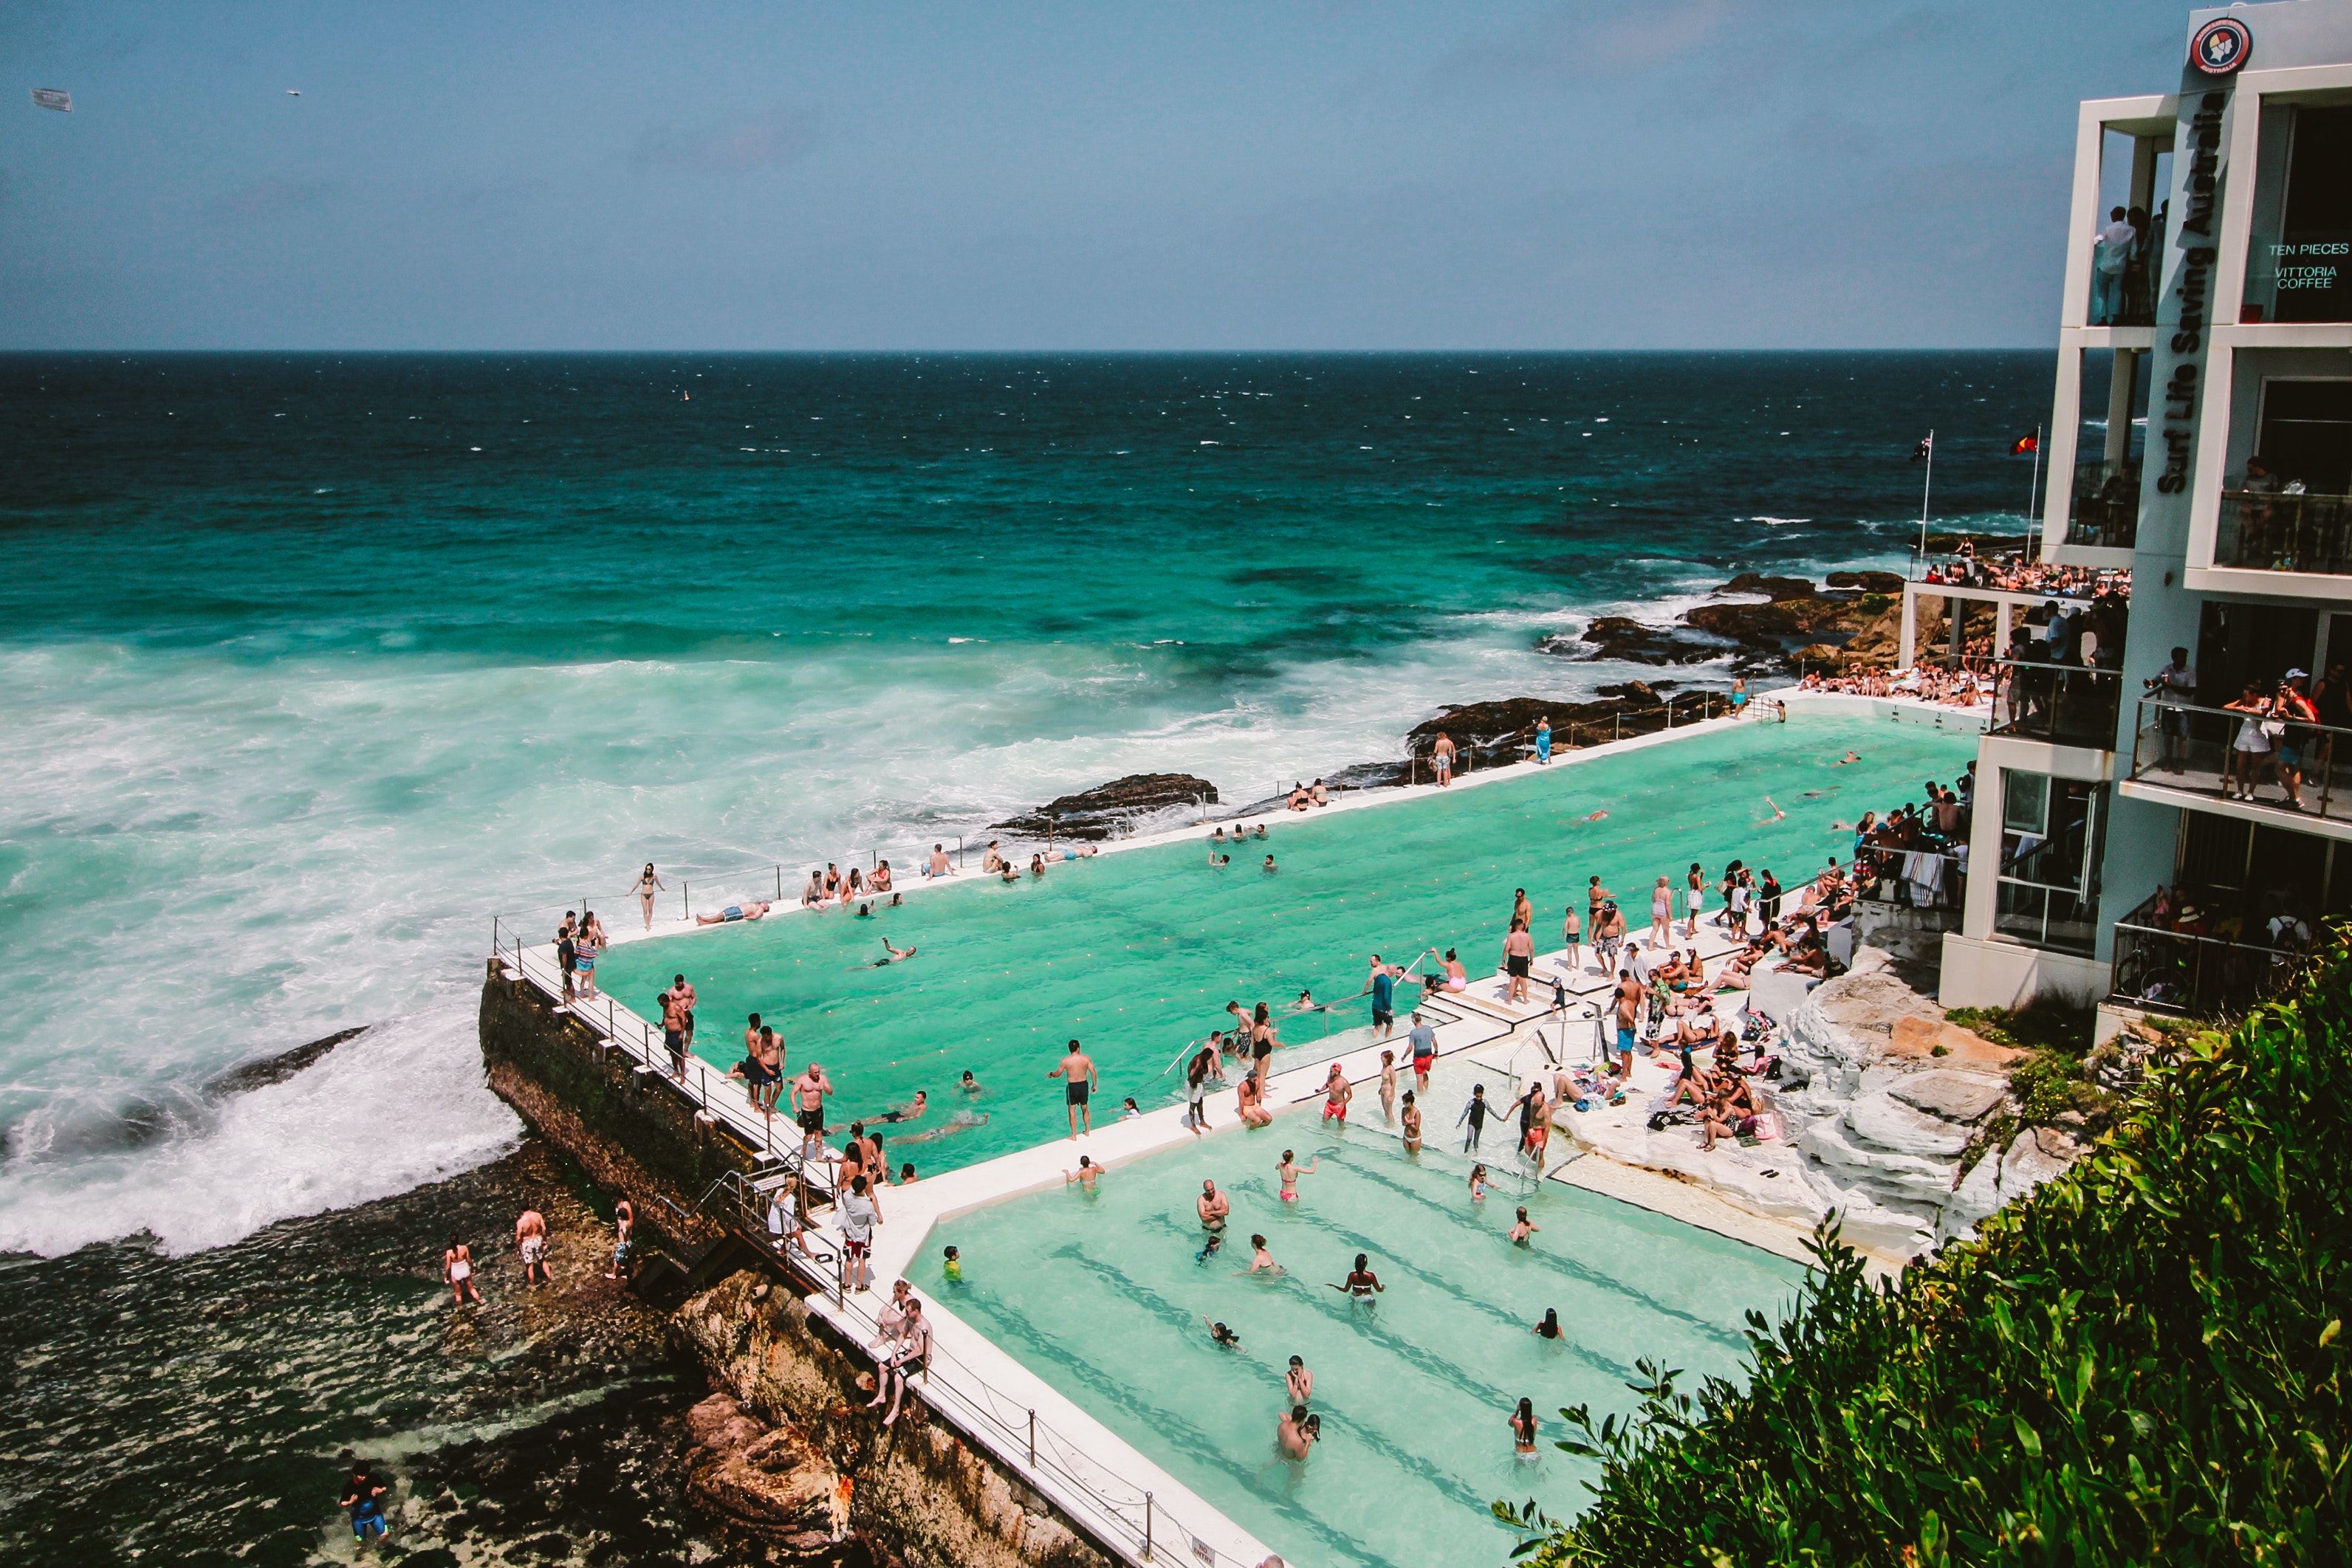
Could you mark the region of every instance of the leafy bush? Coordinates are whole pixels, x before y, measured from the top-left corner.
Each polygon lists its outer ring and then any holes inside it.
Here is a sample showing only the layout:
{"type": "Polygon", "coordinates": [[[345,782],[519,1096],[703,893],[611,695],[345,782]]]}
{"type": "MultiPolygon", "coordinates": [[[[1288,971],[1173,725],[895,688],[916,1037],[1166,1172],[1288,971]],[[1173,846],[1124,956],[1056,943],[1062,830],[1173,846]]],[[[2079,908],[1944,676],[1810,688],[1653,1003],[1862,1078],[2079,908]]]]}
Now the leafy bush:
{"type": "Polygon", "coordinates": [[[1594,1505],[1570,1526],[1497,1503],[1496,1512],[1538,1532],[1520,1549],[1538,1564],[1721,1564],[2053,1565],[2336,1563],[2352,1557],[2352,1433],[2342,1333],[2352,1285],[2352,970],[2341,936],[2294,993],[2222,1032],[2195,1035],[2124,1104],[2122,1122],[2087,1159],[1895,1281],[1873,1282],[1827,1228],[1798,1314],[1776,1327],[1750,1313],[1753,1376],[1745,1389],[1714,1377],[1685,1393],[1677,1372],[1643,1362],[1640,1408],[1629,1422],[1568,1409],[1569,1449],[1603,1461],[1594,1505]]]}

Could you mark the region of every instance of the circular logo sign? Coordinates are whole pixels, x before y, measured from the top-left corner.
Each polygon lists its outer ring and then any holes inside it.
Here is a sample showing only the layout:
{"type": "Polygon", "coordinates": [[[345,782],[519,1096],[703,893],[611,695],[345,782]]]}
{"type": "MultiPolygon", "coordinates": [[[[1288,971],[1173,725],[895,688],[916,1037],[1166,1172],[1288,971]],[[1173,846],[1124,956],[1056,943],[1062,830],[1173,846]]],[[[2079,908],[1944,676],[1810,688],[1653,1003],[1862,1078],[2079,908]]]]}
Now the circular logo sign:
{"type": "Polygon", "coordinates": [[[2249,57],[2252,47],[2251,32],[2242,21],[2226,17],[2207,23],[2195,33],[2190,43],[2190,61],[2200,71],[2210,76],[2226,76],[2238,70],[2249,57]]]}

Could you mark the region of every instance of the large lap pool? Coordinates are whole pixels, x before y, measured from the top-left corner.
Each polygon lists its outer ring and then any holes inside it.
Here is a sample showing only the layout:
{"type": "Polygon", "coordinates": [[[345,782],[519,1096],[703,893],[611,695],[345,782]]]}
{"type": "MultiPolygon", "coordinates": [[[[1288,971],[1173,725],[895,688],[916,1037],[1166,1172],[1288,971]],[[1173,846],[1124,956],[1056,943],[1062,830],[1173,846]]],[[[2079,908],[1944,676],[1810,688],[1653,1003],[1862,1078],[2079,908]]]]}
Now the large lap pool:
{"type": "Polygon", "coordinates": [[[1553,1449],[1563,1405],[1626,1411],[1637,1359],[1652,1359],[1697,1377],[1741,1371],[1744,1312],[1786,1308],[1803,1273],[1801,1265],[1631,1206],[1547,1180],[1522,1195],[1507,1183],[1474,1206],[1459,1155],[1430,1149],[1414,1161],[1375,1128],[1320,1138],[1308,1116],[1294,1113],[1262,1133],[1231,1133],[1112,1170],[1092,1197],[1073,1189],[1013,1199],[940,1225],[913,1281],[1115,1432],[1293,1563],[1495,1568],[1516,1538],[1490,1516],[1491,1500],[1536,1499],[1555,1518],[1580,1510],[1594,1467],[1553,1449]],[[1291,1354],[1312,1369],[1324,1437],[1302,1464],[1278,1458],[1273,1442],[1291,1354]],[[1225,1249],[1204,1263],[1192,1197],[1213,1177],[1234,1202],[1225,1249]],[[1286,1145],[1320,1161],[1294,1206],[1279,1203],[1273,1167],[1286,1145]],[[1520,1396],[1530,1397],[1542,1423],[1538,1458],[1517,1458],[1506,1419],[1520,1396]],[[1331,1290],[1360,1250],[1387,1290],[1367,1309],[1331,1290]],[[1244,1279],[1250,1232],[1263,1232],[1286,1275],[1244,1279]],[[1519,1202],[1542,1228],[1528,1249],[1507,1240],[1519,1202]],[[960,1247],[965,1279],[950,1286],[937,1274],[941,1245],[960,1247]],[[1243,1339],[1238,1352],[1212,1344],[1202,1317],[1226,1322],[1243,1339]],[[1556,1308],[1565,1334],[1555,1342],[1529,1332],[1546,1307],[1556,1308]]]}
{"type": "MultiPolygon", "coordinates": [[[[967,873],[971,885],[929,891],[866,920],[839,910],[619,946],[598,967],[603,988],[648,1019],[673,974],[684,970],[699,990],[698,1051],[721,1071],[737,1059],[746,1013],[782,1027],[793,1071],[815,1057],[836,1084],[835,1124],[929,1092],[933,1109],[888,1151],[929,1171],[961,1166],[1057,1135],[1064,1119],[1060,1088],[1045,1079],[1069,1037],[1081,1038],[1103,1071],[1101,1115],[1132,1094],[1148,1109],[1174,1097],[1178,1077],[1161,1072],[1185,1044],[1221,1022],[1227,999],[1281,1005],[1307,986],[1321,999],[1359,991],[1370,951],[1400,961],[1426,947],[1457,946],[1474,975],[1492,970],[1517,886],[1536,903],[1538,946],[1556,944],[1561,910],[1594,873],[1621,894],[1637,928],[1656,875],[1742,858],[1793,884],[1852,845],[1832,824],[1919,796],[1921,779],[1952,780],[1974,754],[1974,736],[1798,706],[1786,725],[1754,722],[1495,783],[1361,810],[1274,820],[1271,839],[1213,870],[1198,843],[1149,847],[1056,866],[1045,880],[1005,886],[967,873]],[[975,1071],[987,1122],[936,1136],[966,1100],[953,1086],[963,1069],[975,1071]],[[886,936],[919,956],[884,969],[866,968],[886,936]],[[1281,869],[1268,876],[1255,863],[1271,848],[1281,869]],[[1768,823],[1767,795],[1789,814],[1768,823]],[[1850,747],[1863,761],[1832,766],[1850,747]]],[[[1286,1024],[1285,1042],[1320,1036],[1322,1019],[1286,1024]]],[[[1363,1024],[1360,1002],[1331,1022],[1363,1024]]]]}

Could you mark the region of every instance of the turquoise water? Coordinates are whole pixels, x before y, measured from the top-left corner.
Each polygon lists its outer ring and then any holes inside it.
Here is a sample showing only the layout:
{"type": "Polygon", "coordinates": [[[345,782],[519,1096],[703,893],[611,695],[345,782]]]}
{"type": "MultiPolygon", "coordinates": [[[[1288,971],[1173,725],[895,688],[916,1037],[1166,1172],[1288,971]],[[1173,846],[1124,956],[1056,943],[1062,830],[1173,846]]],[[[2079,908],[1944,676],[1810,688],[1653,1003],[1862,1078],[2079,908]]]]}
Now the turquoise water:
{"type": "Polygon", "coordinates": [[[1789,1305],[1802,1266],[1618,1201],[1548,1182],[1524,1198],[1503,1187],[1474,1205],[1460,1158],[1433,1151],[1410,1160],[1393,1139],[1368,1128],[1328,1140],[1303,1113],[1110,1171],[1093,1197],[1060,1191],[1008,1201],[941,1226],[914,1281],[1158,1464],[1295,1563],[1488,1568],[1506,1561],[1515,1537],[1489,1516],[1490,1501],[1535,1500],[1556,1518],[1580,1509],[1594,1467],[1553,1449],[1562,1406],[1625,1411],[1638,1358],[1684,1369],[1691,1379],[1741,1370],[1744,1312],[1789,1305]],[[1325,1436],[1302,1465],[1277,1459],[1273,1442],[1291,1354],[1313,1371],[1325,1436]],[[1214,1179],[1234,1202],[1225,1250],[1204,1265],[1192,1202],[1203,1178],[1214,1179]],[[1273,1167],[1286,1143],[1318,1164],[1293,1207],[1278,1202],[1273,1167]],[[1326,1287],[1341,1279],[1361,1250],[1386,1288],[1370,1310],[1326,1287]],[[1541,1424],[1537,1459],[1517,1458],[1507,1420],[1519,1396],[1531,1398],[1541,1424]],[[1243,1278],[1254,1230],[1288,1271],[1283,1279],[1243,1278]],[[1514,1205],[1524,1202],[1540,1229],[1528,1249],[1508,1243],[1514,1205]],[[960,1288],[937,1278],[939,1247],[958,1245],[966,1269],[960,1288]],[[1202,1318],[1226,1322],[1244,1340],[1238,1353],[1211,1344],[1202,1318]],[[1564,1337],[1546,1342],[1529,1332],[1546,1308],[1558,1309],[1564,1337]]]}
{"type": "MultiPolygon", "coordinates": [[[[978,876],[864,920],[839,910],[617,946],[598,967],[604,990],[652,1019],[656,996],[683,969],[698,989],[698,1051],[721,1070],[740,1058],[742,1020],[753,1010],[782,1031],[791,1067],[821,1061],[839,1092],[831,1113],[836,1124],[929,1092],[935,1109],[911,1130],[919,1139],[966,1103],[953,1085],[967,1067],[982,1083],[986,1124],[933,1141],[885,1143],[920,1168],[950,1168],[1037,1143],[1065,1130],[1060,1087],[1045,1079],[1070,1037],[1080,1038],[1102,1068],[1098,1115],[1131,1094],[1148,1108],[1177,1097],[1178,1075],[1160,1072],[1185,1044],[1223,1022],[1226,1000],[1284,1006],[1302,987],[1327,999],[1360,990],[1370,952],[1402,963],[1426,947],[1457,946],[1474,975],[1493,968],[1517,886],[1536,904],[1538,944],[1552,945],[1564,905],[1598,873],[1642,923],[1655,876],[1741,858],[1793,885],[1852,845],[1832,824],[1919,797],[1922,779],[1951,780],[1974,755],[1974,737],[1909,725],[1798,711],[1788,725],[1757,723],[1556,768],[1538,776],[1360,810],[1275,821],[1271,838],[1213,870],[1196,842],[1148,848],[1068,863],[1009,887],[978,876]],[[919,956],[884,969],[864,968],[886,936],[919,956]],[[1766,826],[1768,795],[1789,813],[1766,826]],[[1270,849],[1280,870],[1269,876],[1255,865],[1270,849]],[[1832,766],[1849,747],[1864,760],[1832,766]]],[[[1286,1019],[1285,1043],[1320,1036],[1320,1024],[1286,1019]]],[[[1368,1016],[1360,1003],[1337,1019],[1360,1026],[1368,1016]]]]}
{"type": "Polygon", "coordinates": [[[0,802],[0,1248],[52,1252],[148,1229],[176,1251],[222,1244],[278,1218],[359,1203],[468,1167],[507,1146],[516,1121],[482,1086],[474,1021],[489,912],[590,897],[614,915],[637,866],[653,859],[672,885],[740,864],[894,854],[1131,771],[1192,770],[1234,797],[1397,752],[1402,734],[1442,705],[1527,694],[1573,697],[1643,671],[1538,653],[1538,638],[1619,612],[1666,619],[1737,571],[1900,566],[1916,527],[1918,432],[1937,428],[1937,520],[2018,532],[2032,465],[2008,448],[2047,408],[2049,354],[1317,355],[0,355],[0,691],[13,767],[0,802]],[[360,1024],[371,1030],[283,1085],[225,1099],[205,1086],[223,1069],[360,1024]]]}

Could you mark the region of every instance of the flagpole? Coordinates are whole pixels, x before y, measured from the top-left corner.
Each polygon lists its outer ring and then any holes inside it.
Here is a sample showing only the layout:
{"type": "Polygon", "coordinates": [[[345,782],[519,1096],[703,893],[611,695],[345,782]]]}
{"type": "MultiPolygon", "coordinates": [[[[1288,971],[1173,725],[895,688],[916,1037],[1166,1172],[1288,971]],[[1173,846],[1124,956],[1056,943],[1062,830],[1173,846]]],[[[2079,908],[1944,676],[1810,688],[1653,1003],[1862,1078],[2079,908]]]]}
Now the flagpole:
{"type": "Polygon", "coordinates": [[[1918,559],[1921,575],[1925,573],[1925,556],[1927,548],[1929,499],[1932,479],[1934,431],[1931,427],[1927,438],[1927,468],[1923,482],[1922,513],[1918,559]]]}
{"type": "Polygon", "coordinates": [[[2037,514],[2036,499],[2038,493],[2040,443],[2042,427],[2037,423],[2032,456],[2032,471],[2029,485],[2029,502],[2027,514],[2026,555],[2029,564],[2033,557],[2033,546],[2034,520],[2037,514]]]}

